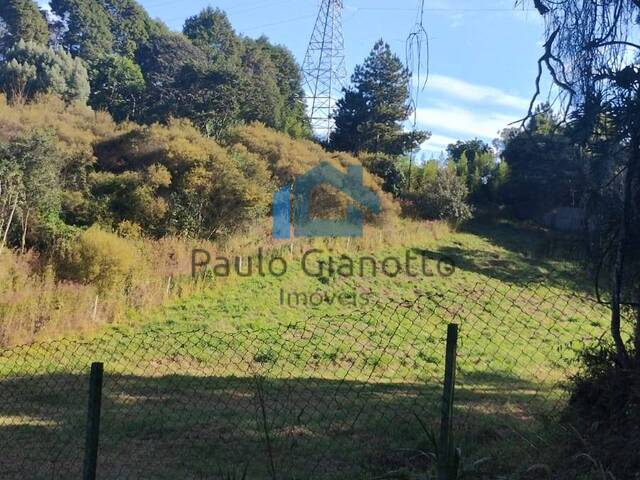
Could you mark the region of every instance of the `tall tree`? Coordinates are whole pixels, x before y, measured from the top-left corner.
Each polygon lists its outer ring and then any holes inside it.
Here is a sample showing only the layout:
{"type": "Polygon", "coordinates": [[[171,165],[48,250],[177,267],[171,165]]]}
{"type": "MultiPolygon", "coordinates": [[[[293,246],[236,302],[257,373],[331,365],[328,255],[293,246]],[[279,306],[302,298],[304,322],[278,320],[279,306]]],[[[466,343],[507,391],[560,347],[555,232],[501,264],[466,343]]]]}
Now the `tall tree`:
{"type": "Polygon", "coordinates": [[[19,136],[7,143],[0,143],[0,182],[4,190],[0,194],[0,246],[0,251],[12,232],[13,245],[20,245],[24,251],[26,238],[43,235],[37,230],[47,230],[46,226],[56,223],[60,215],[61,201],[60,173],[62,165],[62,158],[59,154],[55,137],[49,132],[35,130],[28,134],[19,136]]]}
{"type": "Polygon", "coordinates": [[[113,50],[120,55],[129,58],[133,58],[139,46],[143,43],[149,40],[151,33],[159,30],[163,30],[164,26],[150,18],[146,11],[134,0],[98,0],[101,6],[109,17],[109,25],[113,41],[113,50]]]}
{"type": "MultiPolygon", "coordinates": [[[[158,32],[153,34],[149,42],[142,45],[138,52],[137,59],[143,73],[147,87],[143,99],[145,107],[140,113],[140,119],[146,122],[165,121],[170,117],[189,118],[203,133],[217,138],[230,126],[238,120],[239,100],[241,96],[239,92],[240,79],[235,69],[212,64],[203,50],[193,44],[182,34],[170,32],[158,32]]],[[[245,105],[251,104],[248,100],[245,105]]]]}
{"type": "Polygon", "coordinates": [[[188,65],[202,65],[207,64],[207,57],[205,53],[193,44],[183,34],[171,32],[154,32],[148,42],[140,46],[136,55],[136,60],[141,69],[147,86],[144,96],[144,108],[140,113],[140,119],[146,122],[161,121],[172,115],[180,105],[178,96],[180,88],[176,83],[184,67],[188,65]]]}
{"type": "Polygon", "coordinates": [[[494,171],[497,167],[495,159],[490,146],[479,138],[465,141],[457,141],[456,143],[448,145],[447,152],[451,160],[456,163],[458,174],[464,178],[471,196],[476,201],[486,200],[489,193],[488,185],[494,171]]]}
{"type": "Polygon", "coordinates": [[[267,38],[263,36],[257,40],[257,44],[261,46],[268,53],[275,68],[275,78],[282,101],[282,111],[275,127],[297,138],[311,136],[311,127],[306,112],[302,82],[301,70],[292,53],[286,47],[271,44],[267,38]]]}
{"type": "Polygon", "coordinates": [[[4,0],[0,5],[0,18],[4,23],[5,27],[5,31],[0,38],[0,55],[20,40],[27,42],[31,41],[45,45],[48,43],[49,35],[47,22],[45,17],[33,0],[4,0]]]}
{"type": "Polygon", "coordinates": [[[501,156],[509,167],[510,173],[509,181],[503,188],[504,199],[522,218],[538,218],[553,207],[568,206],[576,207],[580,205],[584,196],[585,181],[583,167],[578,157],[570,132],[547,107],[541,107],[528,123],[525,131],[513,129],[503,132],[504,149],[501,156]]]}
{"type": "Polygon", "coordinates": [[[183,33],[196,45],[209,54],[211,60],[217,63],[236,65],[238,64],[241,51],[241,43],[232,26],[225,12],[217,8],[207,7],[198,14],[188,18],[185,22],[183,29],[183,33]]]}
{"type": "Polygon", "coordinates": [[[232,126],[238,122],[241,100],[237,86],[240,81],[237,71],[232,69],[219,68],[205,63],[184,65],[174,84],[177,101],[173,114],[177,117],[187,117],[199,128],[201,132],[210,137],[219,138],[232,126]]]}
{"type": "Polygon", "coordinates": [[[58,21],[63,24],[62,44],[72,54],[90,62],[95,61],[101,57],[113,52],[114,37],[111,31],[111,18],[99,0],[51,0],[50,4],[53,12],[62,20],[58,21]]]}
{"type": "Polygon", "coordinates": [[[331,136],[332,148],[354,152],[366,151],[398,155],[415,149],[429,137],[429,133],[420,131],[408,133],[403,131],[403,122],[407,120],[412,110],[409,104],[410,72],[405,68],[397,55],[393,54],[388,44],[380,40],[375,44],[371,53],[362,65],[357,66],[351,80],[353,86],[346,89],[344,98],[339,101],[335,118],[336,127],[331,136]]]}
{"type": "Polygon", "coordinates": [[[466,153],[467,160],[472,164],[474,163],[476,156],[488,153],[492,150],[486,142],[476,138],[468,141],[458,141],[455,143],[447,146],[447,152],[454,161],[459,161],[463,153],[466,153]]]}
{"type": "Polygon", "coordinates": [[[262,45],[252,39],[246,39],[241,61],[243,78],[241,96],[242,96],[241,109],[241,119],[248,122],[259,121],[273,128],[277,127],[282,117],[284,105],[284,100],[281,95],[277,81],[277,69],[272,60],[269,52],[264,49],[262,45]]]}

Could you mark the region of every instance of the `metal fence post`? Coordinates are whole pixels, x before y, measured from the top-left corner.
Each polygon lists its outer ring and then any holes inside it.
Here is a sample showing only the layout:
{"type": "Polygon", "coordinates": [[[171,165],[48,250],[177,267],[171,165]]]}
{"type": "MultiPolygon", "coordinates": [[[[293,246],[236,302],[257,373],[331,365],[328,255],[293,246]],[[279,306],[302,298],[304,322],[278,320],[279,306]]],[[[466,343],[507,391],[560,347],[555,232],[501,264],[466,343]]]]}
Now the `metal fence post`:
{"type": "Polygon", "coordinates": [[[458,328],[458,324],[449,324],[447,330],[444,386],[442,404],[440,434],[438,450],[438,480],[455,480],[455,451],[453,437],[453,409],[455,386],[456,362],[457,348],[458,328]]]}
{"type": "Polygon", "coordinates": [[[91,369],[89,387],[89,395],[87,417],[85,452],[83,474],[83,480],[96,480],[98,450],[100,423],[101,403],[103,379],[103,364],[95,362],[91,364],[91,369]]]}

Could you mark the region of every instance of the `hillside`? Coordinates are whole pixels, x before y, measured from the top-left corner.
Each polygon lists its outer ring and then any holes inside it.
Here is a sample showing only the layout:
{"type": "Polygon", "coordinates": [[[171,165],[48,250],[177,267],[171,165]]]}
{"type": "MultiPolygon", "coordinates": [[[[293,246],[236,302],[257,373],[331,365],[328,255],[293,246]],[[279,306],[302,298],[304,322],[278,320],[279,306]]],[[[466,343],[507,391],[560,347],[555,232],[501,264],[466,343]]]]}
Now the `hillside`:
{"type": "MultiPolygon", "coordinates": [[[[130,312],[125,319],[88,336],[10,350],[0,355],[0,371],[13,377],[47,371],[43,379],[11,384],[9,391],[28,395],[0,412],[0,424],[11,420],[26,442],[35,441],[30,432],[39,432],[55,451],[59,436],[75,438],[73,432],[81,427],[82,403],[69,402],[69,394],[84,385],[81,375],[89,361],[104,361],[107,372],[103,471],[114,473],[122,454],[122,439],[126,438],[132,473],[153,454],[164,458],[152,471],[155,478],[171,478],[174,472],[196,474],[218,468],[248,470],[252,478],[264,478],[271,460],[279,471],[306,476],[311,473],[309,459],[320,462],[313,470],[318,478],[352,478],[369,473],[381,474],[401,468],[408,473],[428,469],[430,462],[407,452],[429,450],[427,433],[415,420],[416,414],[427,430],[437,426],[444,335],[448,321],[461,324],[463,339],[459,348],[458,437],[469,463],[485,458],[479,472],[521,472],[540,462],[554,461],[554,450],[522,449],[522,438],[541,448],[560,434],[542,421],[541,413],[552,414],[564,394],[560,384],[572,370],[577,346],[591,341],[606,329],[606,311],[584,298],[590,285],[564,257],[571,245],[534,228],[507,222],[490,223],[484,219],[455,234],[436,224],[406,224],[396,246],[382,243],[383,232],[372,230],[371,244],[350,244],[344,240],[281,247],[278,254],[290,265],[287,274],[200,280],[208,283],[202,291],[149,313],[130,312]],[[409,251],[424,259],[433,275],[414,277],[406,272],[393,277],[367,270],[349,279],[336,275],[310,276],[301,271],[301,255],[316,248],[316,258],[345,254],[351,257],[406,258],[409,251]],[[324,301],[311,305],[282,303],[282,294],[322,292],[324,301]],[[172,448],[152,434],[161,427],[172,431],[172,448]],[[438,274],[438,260],[446,257],[455,263],[455,272],[445,268],[438,274]],[[46,405],[40,402],[40,381],[50,386],[46,405]],[[37,417],[39,422],[56,421],[57,427],[43,429],[27,419],[37,417]],[[210,441],[188,454],[181,447],[200,443],[202,434],[210,441]],[[268,419],[268,428],[253,413],[262,404],[268,419]],[[346,292],[358,300],[350,306],[335,300],[346,292]],[[266,429],[272,451],[262,457],[266,429]],[[358,418],[356,431],[342,430],[358,418]],[[22,360],[19,367],[12,360],[18,355],[22,360]]],[[[73,469],[74,440],[58,461],[73,469]]]]}

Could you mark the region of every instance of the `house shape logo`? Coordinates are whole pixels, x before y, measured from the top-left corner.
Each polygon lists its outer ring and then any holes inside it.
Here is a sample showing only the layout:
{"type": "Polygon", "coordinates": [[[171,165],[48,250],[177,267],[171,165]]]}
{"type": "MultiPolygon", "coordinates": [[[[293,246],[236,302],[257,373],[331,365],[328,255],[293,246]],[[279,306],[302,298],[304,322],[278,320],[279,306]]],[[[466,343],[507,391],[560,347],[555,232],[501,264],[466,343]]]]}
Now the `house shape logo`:
{"type": "Polygon", "coordinates": [[[348,165],[346,174],[330,164],[324,161],[303,175],[297,177],[293,184],[283,188],[273,194],[273,238],[278,239],[291,239],[291,221],[293,215],[293,229],[295,237],[362,237],[364,219],[363,210],[368,210],[377,215],[380,211],[380,203],[376,194],[363,185],[363,167],[359,165],[348,165]],[[350,203],[347,207],[346,219],[311,219],[312,196],[313,190],[322,185],[329,185],[346,195],[359,206],[350,203]],[[291,201],[293,196],[293,206],[291,201]]]}

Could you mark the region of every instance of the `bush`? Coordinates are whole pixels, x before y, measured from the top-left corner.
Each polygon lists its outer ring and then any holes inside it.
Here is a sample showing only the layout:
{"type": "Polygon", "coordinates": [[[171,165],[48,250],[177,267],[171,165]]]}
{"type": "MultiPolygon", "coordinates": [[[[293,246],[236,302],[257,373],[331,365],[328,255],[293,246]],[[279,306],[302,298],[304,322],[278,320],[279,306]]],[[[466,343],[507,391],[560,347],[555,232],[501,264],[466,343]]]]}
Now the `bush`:
{"type": "MultiPolygon", "coordinates": [[[[574,424],[584,440],[580,448],[589,445],[590,451],[586,453],[601,462],[619,478],[632,478],[640,469],[640,458],[637,453],[640,449],[640,365],[626,370],[619,367],[616,363],[615,349],[612,345],[600,344],[581,352],[582,369],[572,378],[570,386],[570,403],[564,415],[570,423],[574,424]]],[[[629,351],[634,355],[631,345],[629,351]]]]}
{"type": "Polygon", "coordinates": [[[76,103],[68,105],[61,99],[54,96],[41,97],[37,102],[24,105],[9,105],[5,96],[0,94],[0,140],[10,140],[16,136],[29,133],[34,129],[49,130],[55,132],[61,153],[70,158],[84,158],[87,163],[93,160],[93,144],[120,133],[122,129],[128,129],[127,124],[118,128],[107,112],[95,112],[85,105],[76,103]]]}
{"type": "Polygon", "coordinates": [[[463,178],[456,175],[454,171],[448,168],[439,169],[435,179],[430,181],[426,182],[421,192],[413,197],[418,215],[427,218],[444,220],[458,224],[471,219],[473,214],[472,209],[467,202],[468,194],[468,189],[463,178]]]}
{"type": "Polygon", "coordinates": [[[97,172],[90,176],[93,197],[107,204],[106,212],[109,217],[100,219],[105,223],[116,224],[126,220],[139,224],[148,233],[159,236],[170,234],[193,238],[210,238],[235,231],[266,213],[274,187],[266,163],[257,156],[241,149],[226,149],[212,139],[204,137],[187,121],[172,121],[166,126],[156,124],[149,127],[140,127],[97,146],[95,151],[98,158],[97,172]]]}
{"type": "MultiPolygon", "coordinates": [[[[270,171],[278,187],[289,185],[295,181],[296,177],[305,173],[315,167],[322,161],[326,161],[336,168],[345,171],[348,165],[358,165],[362,163],[351,155],[341,152],[327,152],[318,144],[308,140],[293,139],[287,135],[268,128],[261,124],[254,124],[237,128],[229,135],[227,142],[236,150],[250,153],[260,158],[270,171]]],[[[398,205],[393,201],[392,196],[383,191],[381,186],[382,180],[365,169],[363,182],[365,186],[375,192],[379,199],[382,212],[378,215],[366,214],[366,221],[379,223],[387,221],[394,217],[399,211],[398,205]]],[[[318,202],[314,201],[314,208],[330,217],[338,217],[343,214],[348,200],[345,196],[332,190],[319,192],[318,202]]]]}
{"type": "Polygon", "coordinates": [[[133,244],[112,233],[106,232],[99,227],[94,226],[78,235],[77,240],[63,255],[59,262],[59,272],[63,278],[77,281],[86,284],[94,284],[102,291],[110,290],[124,285],[136,268],[139,254],[133,244]]]}

